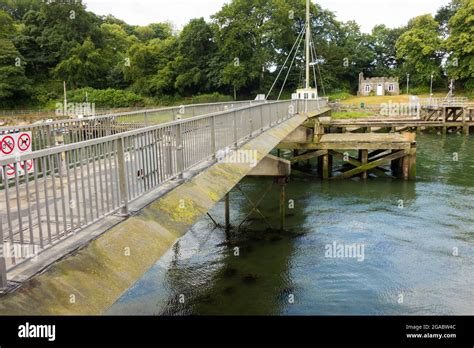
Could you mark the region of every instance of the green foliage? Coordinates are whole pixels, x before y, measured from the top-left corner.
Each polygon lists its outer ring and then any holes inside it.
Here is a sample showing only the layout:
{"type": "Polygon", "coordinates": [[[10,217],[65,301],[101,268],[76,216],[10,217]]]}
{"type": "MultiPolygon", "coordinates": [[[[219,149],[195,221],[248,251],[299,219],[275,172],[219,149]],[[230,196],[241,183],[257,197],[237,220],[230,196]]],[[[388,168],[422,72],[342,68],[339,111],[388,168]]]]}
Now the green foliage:
{"type": "Polygon", "coordinates": [[[371,48],[374,52],[375,58],[373,62],[373,68],[372,75],[377,76],[395,76],[401,62],[401,60],[397,58],[396,43],[397,41],[406,29],[402,28],[391,29],[386,27],[385,25],[376,25],[373,29],[369,40],[371,48]]]}
{"type": "Polygon", "coordinates": [[[218,93],[211,93],[213,94],[208,94],[198,95],[191,98],[191,104],[206,103],[231,102],[234,99],[230,96],[223,95],[218,93]]]}
{"type": "MultiPolygon", "coordinates": [[[[429,96],[430,91],[430,87],[428,86],[416,86],[418,87],[413,87],[409,89],[409,93],[412,95],[419,95],[428,94],[429,96]]],[[[406,91],[405,92],[406,94],[406,91]]]]}
{"type": "Polygon", "coordinates": [[[13,104],[15,99],[23,99],[30,93],[30,82],[25,75],[25,65],[26,63],[23,57],[10,39],[15,31],[12,18],[7,13],[0,9],[0,105],[5,106],[9,106],[13,104]]]}
{"type": "Polygon", "coordinates": [[[72,88],[89,86],[100,87],[104,85],[103,76],[106,75],[108,66],[101,49],[96,49],[96,47],[89,37],[82,45],[80,44],[73,48],[67,58],[60,62],[53,71],[58,78],[69,82],[72,88]]]}
{"type": "Polygon", "coordinates": [[[179,93],[186,96],[195,94],[201,92],[207,92],[211,90],[211,86],[209,77],[212,72],[209,64],[216,52],[216,46],[213,40],[213,34],[211,26],[202,18],[191,20],[183,29],[179,36],[178,50],[178,54],[175,60],[175,66],[177,77],[174,86],[179,93]]]}
{"type": "Polygon", "coordinates": [[[451,55],[448,66],[448,75],[456,79],[466,80],[474,77],[474,1],[470,0],[462,0],[458,10],[450,19],[448,23],[450,35],[446,42],[446,47],[451,55]]]}
{"type": "Polygon", "coordinates": [[[428,84],[431,79],[431,73],[436,78],[440,78],[441,74],[441,55],[442,41],[438,34],[439,23],[435,21],[431,15],[423,15],[413,19],[409,22],[407,30],[401,35],[396,44],[397,54],[397,59],[404,59],[403,68],[403,73],[411,73],[411,80],[418,84],[428,84]]]}
{"type": "Polygon", "coordinates": [[[371,116],[375,116],[375,114],[376,113],[364,111],[366,112],[358,111],[344,111],[340,112],[332,112],[331,115],[332,119],[353,119],[370,117],[371,116]]]}
{"type": "MultiPolygon", "coordinates": [[[[202,18],[193,19],[177,34],[170,23],[153,23],[146,26],[130,25],[112,16],[98,16],[89,11],[80,3],[57,1],[49,4],[39,0],[0,0],[0,104],[36,103],[44,105],[62,98],[62,81],[66,81],[70,91],[79,88],[77,98],[90,86],[90,93],[101,106],[129,106],[124,104],[171,104],[187,102],[228,100],[230,94],[236,98],[252,98],[258,93],[267,93],[287,58],[290,58],[269,99],[278,97],[291,60],[289,54],[298,35],[305,26],[305,0],[230,0],[207,22],[202,18]]],[[[331,94],[331,100],[344,99],[357,90],[359,72],[363,72],[367,76],[399,76],[403,82],[410,73],[410,91],[424,91],[429,87],[430,77],[434,74],[434,86],[444,88],[449,77],[457,79],[456,85],[472,91],[474,75],[474,2],[470,0],[451,0],[450,4],[439,9],[434,19],[431,15],[420,16],[411,20],[406,27],[390,29],[383,25],[376,25],[370,34],[363,34],[355,21],[342,22],[337,20],[335,14],[316,4],[311,4],[311,29],[316,51],[314,70],[321,96],[324,90],[331,94]]],[[[304,85],[304,51],[301,43],[281,97],[288,98],[295,89],[304,85]]]]}
{"type": "Polygon", "coordinates": [[[330,95],[329,96],[329,101],[331,102],[343,100],[348,99],[354,96],[348,92],[337,92],[339,93],[334,93],[330,95]]]}
{"type": "Polygon", "coordinates": [[[119,107],[140,106],[144,106],[144,98],[132,92],[128,91],[109,89],[100,90],[91,88],[83,88],[68,92],[68,102],[81,103],[86,102],[86,91],[89,103],[95,103],[96,107],[119,107]]]}

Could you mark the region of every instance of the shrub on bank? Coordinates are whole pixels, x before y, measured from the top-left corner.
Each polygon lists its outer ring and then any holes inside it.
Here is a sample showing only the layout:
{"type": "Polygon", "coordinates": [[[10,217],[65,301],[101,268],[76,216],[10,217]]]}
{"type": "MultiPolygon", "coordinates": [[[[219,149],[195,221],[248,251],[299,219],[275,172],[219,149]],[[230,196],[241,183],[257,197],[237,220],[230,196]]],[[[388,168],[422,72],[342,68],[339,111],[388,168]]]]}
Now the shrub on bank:
{"type": "Polygon", "coordinates": [[[353,95],[347,92],[343,91],[344,92],[340,92],[332,94],[329,97],[329,101],[332,102],[339,100],[345,100],[354,97],[353,95]]]}
{"type": "Polygon", "coordinates": [[[83,88],[68,92],[68,102],[77,103],[82,103],[86,101],[86,91],[87,93],[87,98],[89,103],[94,103],[97,108],[107,107],[115,108],[120,107],[138,107],[145,106],[145,101],[143,97],[130,91],[113,89],[109,88],[109,89],[100,90],[91,88],[83,88]]]}

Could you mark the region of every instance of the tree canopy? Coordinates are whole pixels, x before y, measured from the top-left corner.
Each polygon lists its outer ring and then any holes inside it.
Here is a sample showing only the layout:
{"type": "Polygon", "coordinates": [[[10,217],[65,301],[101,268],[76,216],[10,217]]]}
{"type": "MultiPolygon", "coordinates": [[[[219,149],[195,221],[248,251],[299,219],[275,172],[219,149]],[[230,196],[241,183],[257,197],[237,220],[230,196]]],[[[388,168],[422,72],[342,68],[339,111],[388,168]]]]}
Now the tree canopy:
{"type": "MultiPolygon", "coordinates": [[[[270,97],[275,99],[287,75],[286,94],[304,84],[304,41],[300,46],[289,72],[288,67],[293,58],[289,56],[295,41],[305,24],[305,0],[233,0],[226,4],[207,21],[202,18],[193,19],[178,32],[171,23],[153,23],[143,26],[130,25],[112,16],[99,16],[87,10],[85,5],[71,1],[5,0],[0,5],[0,105],[5,106],[25,102],[32,104],[44,102],[61,94],[62,81],[66,81],[70,89],[85,88],[127,90],[146,98],[190,97],[215,92],[245,98],[260,93],[267,93],[281,69],[282,73],[270,97]]],[[[311,26],[314,45],[312,55],[318,87],[325,87],[325,92],[356,91],[359,73],[363,71],[366,76],[397,76],[402,78],[409,72],[414,85],[427,86],[433,73],[437,86],[447,85],[450,78],[456,79],[459,86],[472,89],[474,82],[474,0],[452,0],[450,4],[439,9],[436,15],[424,15],[411,19],[405,27],[389,28],[382,24],[375,26],[370,34],[363,33],[355,21],[340,22],[332,12],[316,4],[311,5],[311,26]]]]}

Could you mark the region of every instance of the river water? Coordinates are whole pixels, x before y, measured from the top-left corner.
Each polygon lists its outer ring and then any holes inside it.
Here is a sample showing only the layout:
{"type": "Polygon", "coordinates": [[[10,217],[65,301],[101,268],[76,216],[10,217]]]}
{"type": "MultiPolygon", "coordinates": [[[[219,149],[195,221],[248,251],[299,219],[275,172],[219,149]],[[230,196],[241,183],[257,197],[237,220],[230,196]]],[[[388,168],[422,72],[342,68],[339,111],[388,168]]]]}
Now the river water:
{"type": "MultiPolygon", "coordinates": [[[[202,219],[109,310],[108,314],[147,315],[360,315],[367,314],[390,315],[429,315],[474,314],[474,137],[430,135],[418,135],[418,177],[415,183],[399,180],[377,179],[364,182],[357,179],[341,181],[324,182],[305,175],[294,175],[286,188],[288,200],[294,201],[294,208],[287,211],[287,233],[268,228],[268,223],[274,228],[278,226],[278,186],[274,187],[263,200],[260,209],[266,219],[254,214],[241,231],[234,230],[231,235],[232,244],[226,243],[225,231],[214,228],[208,218],[202,219]]],[[[238,190],[231,192],[231,220],[238,225],[252,207],[238,190]]],[[[248,178],[241,183],[241,189],[256,202],[271,183],[272,179],[248,178]]],[[[223,221],[224,206],[221,202],[210,213],[216,220],[223,221]]]]}

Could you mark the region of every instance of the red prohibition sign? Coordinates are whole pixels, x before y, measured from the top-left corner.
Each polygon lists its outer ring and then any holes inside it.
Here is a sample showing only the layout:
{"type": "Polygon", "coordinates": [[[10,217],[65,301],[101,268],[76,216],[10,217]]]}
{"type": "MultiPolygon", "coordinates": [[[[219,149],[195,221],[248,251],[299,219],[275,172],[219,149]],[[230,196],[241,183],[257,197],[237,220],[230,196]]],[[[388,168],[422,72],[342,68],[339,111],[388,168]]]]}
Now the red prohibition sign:
{"type": "Polygon", "coordinates": [[[16,171],[15,164],[8,164],[7,166],[6,173],[8,176],[12,176],[14,175],[16,171]]]}
{"type": "Polygon", "coordinates": [[[21,168],[22,168],[24,171],[26,166],[26,170],[29,171],[32,169],[33,165],[33,160],[27,160],[22,163],[20,163],[21,168]]]}
{"type": "Polygon", "coordinates": [[[18,148],[23,152],[28,150],[31,144],[31,138],[29,134],[25,133],[22,133],[18,139],[18,148]]]}
{"type": "Polygon", "coordinates": [[[6,155],[8,155],[12,153],[15,147],[15,143],[14,139],[10,136],[5,136],[0,142],[0,151],[1,151],[6,155]]]}

